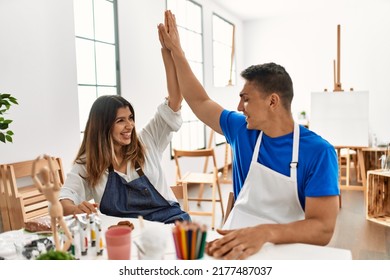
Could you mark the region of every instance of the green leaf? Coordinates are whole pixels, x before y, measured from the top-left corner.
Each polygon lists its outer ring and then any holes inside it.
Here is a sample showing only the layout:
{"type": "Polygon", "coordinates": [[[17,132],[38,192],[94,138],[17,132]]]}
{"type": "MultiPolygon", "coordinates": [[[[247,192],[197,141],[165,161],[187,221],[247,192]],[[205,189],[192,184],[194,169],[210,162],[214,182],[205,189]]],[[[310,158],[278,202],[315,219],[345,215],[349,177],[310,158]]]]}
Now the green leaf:
{"type": "Polygon", "coordinates": [[[5,133],[8,135],[12,135],[10,136],[14,135],[13,131],[10,130],[5,133]]]}
{"type": "Polygon", "coordinates": [[[1,100],[2,105],[3,104],[7,106],[5,107],[10,106],[10,103],[6,100],[1,100]]]}
{"type": "Polygon", "coordinates": [[[14,121],[10,120],[4,120],[3,123],[8,124],[12,123],[14,121]]]}
{"type": "Polygon", "coordinates": [[[12,137],[8,135],[5,136],[5,137],[7,141],[12,143],[13,141],[12,142],[12,137]]]}
{"type": "Polygon", "coordinates": [[[4,143],[6,143],[5,136],[4,134],[0,132],[0,141],[4,143]]]}
{"type": "Polygon", "coordinates": [[[0,130],[4,130],[8,128],[10,126],[6,123],[0,123],[0,130]]]}
{"type": "Polygon", "coordinates": [[[0,94],[0,98],[4,99],[7,98],[11,97],[11,95],[9,94],[0,94]]]}
{"type": "Polygon", "coordinates": [[[18,104],[17,99],[13,97],[11,97],[10,96],[9,101],[15,104],[18,104]]]}

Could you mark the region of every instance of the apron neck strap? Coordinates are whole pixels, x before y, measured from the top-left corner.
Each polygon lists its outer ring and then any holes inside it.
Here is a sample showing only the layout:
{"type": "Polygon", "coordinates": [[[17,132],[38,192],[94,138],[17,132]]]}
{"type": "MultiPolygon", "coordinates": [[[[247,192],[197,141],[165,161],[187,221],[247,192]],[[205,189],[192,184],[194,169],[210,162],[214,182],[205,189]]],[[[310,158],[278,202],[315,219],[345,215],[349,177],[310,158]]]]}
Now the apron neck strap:
{"type": "Polygon", "coordinates": [[[135,170],[140,177],[144,175],[144,173],[139,163],[138,162],[137,160],[135,163],[135,170]]]}
{"type": "Polygon", "coordinates": [[[294,125],[293,144],[293,149],[292,160],[290,164],[290,177],[296,181],[297,177],[297,173],[298,159],[299,143],[300,135],[300,129],[299,124],[295,122],[294,125]]]}
{"type": "MultiPolygon", "coordinates": [[[[299,142],[300,136],[300,128],[298,123],[294,122],[293,143],[293,149],[292,160],[290,164],[290,177],[295,180],[296,180],[297,176],[296,167],[297,169],[298,161],[299,142]]],[[[257,158],[258,158],[261,141],[263,135],[263,131],[261,131],[256,143],[256,144],[252,158],[252,162],[253,161],[257,162],[257,158]]]]}
{"type": "MultiPolygon", "coordinates": [[[[137,162],[139,161],[136,161],[135,166],[135,170],[140,177],[144,175],[144,173],[139,163],[137,162]]],[[[113,172],[114,170],[112,163],[108,168],[109,172],[113,172]]]]}

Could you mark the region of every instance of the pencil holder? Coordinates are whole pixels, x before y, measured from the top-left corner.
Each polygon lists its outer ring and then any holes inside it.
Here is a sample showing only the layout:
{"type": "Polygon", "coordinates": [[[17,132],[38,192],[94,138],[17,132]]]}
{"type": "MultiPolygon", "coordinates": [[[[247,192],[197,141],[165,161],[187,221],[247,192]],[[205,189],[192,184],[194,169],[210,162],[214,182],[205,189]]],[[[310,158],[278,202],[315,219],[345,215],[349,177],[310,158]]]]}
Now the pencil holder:
{"type": "Polygon", "coordinates": [[[176,224],[172,231],[176,252],[177,259],[184,260],[194,260],[203,258],[205,248],[207,233],[207,227],[204,225],[200,225],[196,223],[182,222],[176,224]]]}

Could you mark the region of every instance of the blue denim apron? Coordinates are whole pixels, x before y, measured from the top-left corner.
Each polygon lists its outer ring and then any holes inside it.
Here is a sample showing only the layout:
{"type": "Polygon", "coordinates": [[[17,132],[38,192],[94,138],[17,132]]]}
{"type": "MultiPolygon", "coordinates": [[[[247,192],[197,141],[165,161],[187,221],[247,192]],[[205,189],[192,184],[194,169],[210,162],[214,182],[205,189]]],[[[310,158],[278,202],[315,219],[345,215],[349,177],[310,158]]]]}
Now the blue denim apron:
{"type": "Polygon", "coordinates": [[[100,204],[100,209],[101,213],[112,216],[120,217],[135,218],[141,216],[146,220],[162,222],[167,224],[185,220],[190,221],[190,217],[187,212],[182,211],[178,202],[172,201],[167,201],[154,187],[143,172],[138,162],[135,167],[137,172],[140,177],[130,182],[128,182],[118,174],[114,170],[112,166],[109,167],[109,171],[108,180],[100,204]]]}

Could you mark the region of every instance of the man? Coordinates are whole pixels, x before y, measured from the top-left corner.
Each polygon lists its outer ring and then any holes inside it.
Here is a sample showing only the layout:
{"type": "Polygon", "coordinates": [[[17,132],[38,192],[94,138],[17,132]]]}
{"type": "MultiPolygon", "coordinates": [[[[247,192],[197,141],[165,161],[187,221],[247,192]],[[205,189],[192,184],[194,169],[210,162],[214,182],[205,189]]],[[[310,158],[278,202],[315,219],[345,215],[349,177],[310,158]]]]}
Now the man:
{"type": "Polygon", "coordinates": [[[289,243],[304,243],[322,245],[328,244],[333,234],[339,206],[338,201],[339,192],[337,159],[334,147],[319,136],[294,122],[291,112],[291,104],[293,96],[293,88],[291,78],[282,66],[272,63],[252,66],[240,73],[245,80],[245,84],[240,94],[238,109],[241,113],[225,110],[218,104],[210,99],[202,86],[192,72],[181,47],[174,15],[169,11],[165,12],[165,24],[158,25],[159,33],[165,45],[171,52],[176,70],[179,86],[184,98],[198,118],[215,131],[224,135],[231,146],[234,154],[233,171],[234,191],[236,199],[235,205],[223,229],[218,231],[223,237],[207,244],[207,253],[217,258],[234,259],[244,259],[260,250],[264,243],[269,242],[276,244],[289,243]]]}

